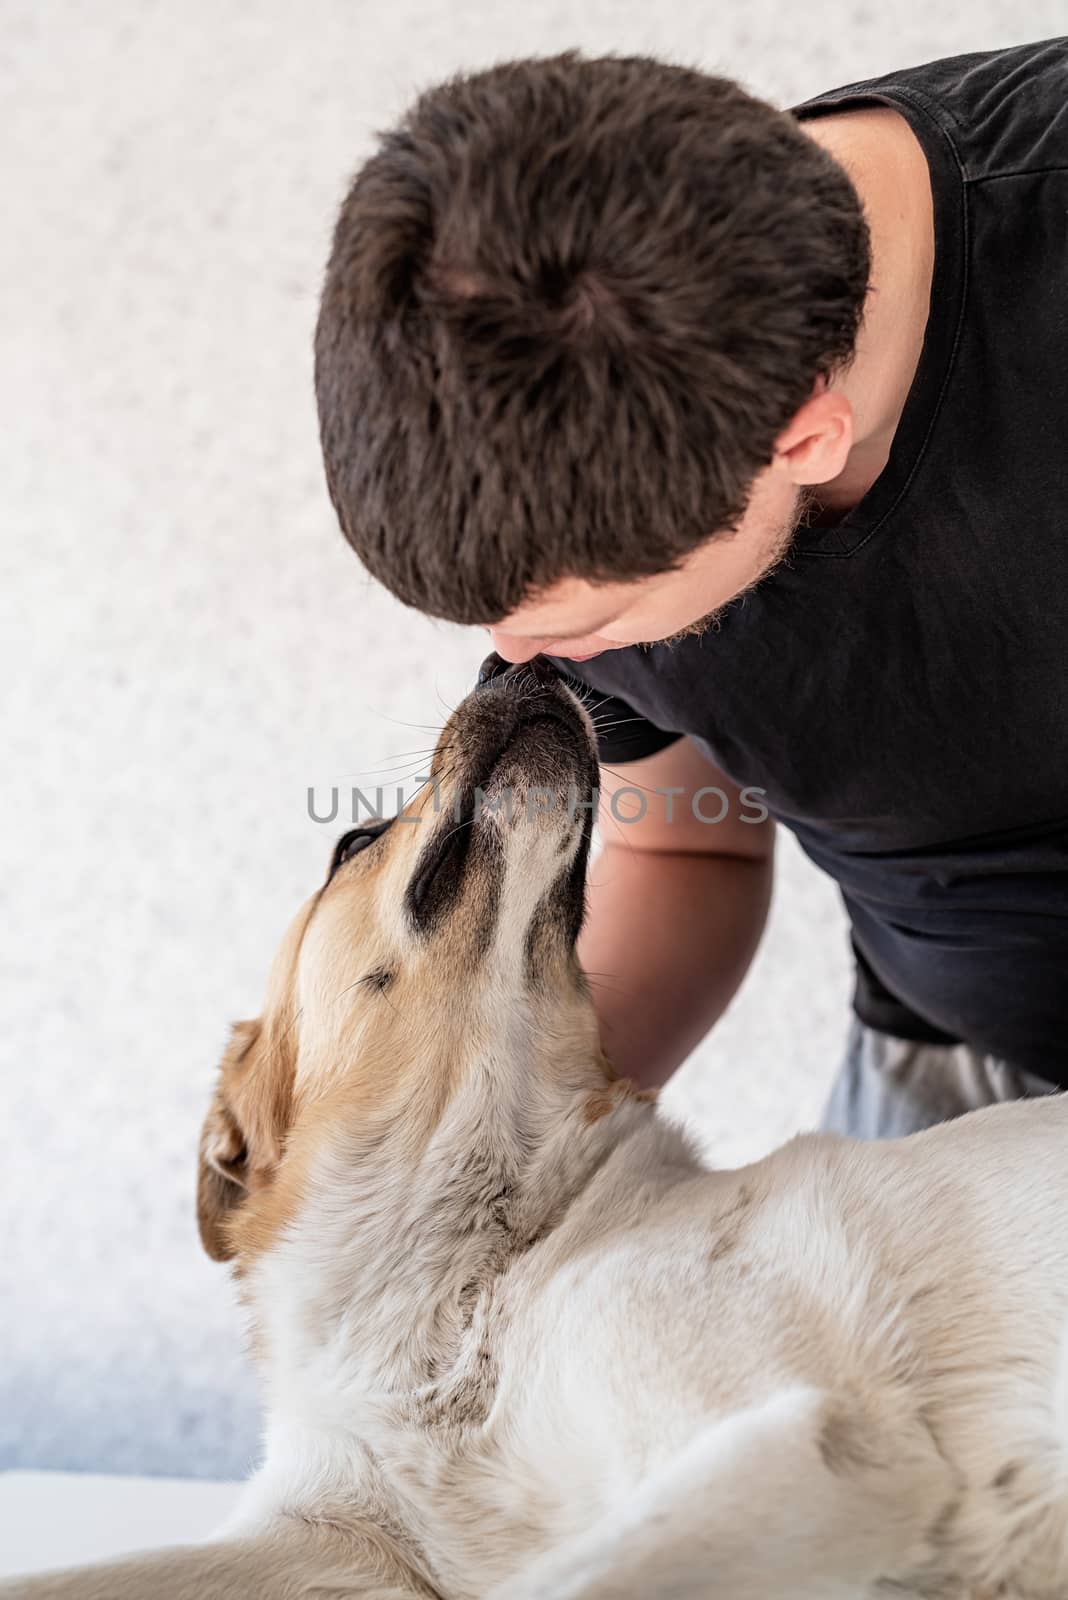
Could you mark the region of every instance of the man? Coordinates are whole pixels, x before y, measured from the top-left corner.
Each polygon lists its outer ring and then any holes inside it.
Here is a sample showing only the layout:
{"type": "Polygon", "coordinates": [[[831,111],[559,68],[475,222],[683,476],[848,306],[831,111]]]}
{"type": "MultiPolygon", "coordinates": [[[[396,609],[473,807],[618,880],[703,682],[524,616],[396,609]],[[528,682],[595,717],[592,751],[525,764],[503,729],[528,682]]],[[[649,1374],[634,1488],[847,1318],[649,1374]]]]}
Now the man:
{"type": "Polygon", "coordinates": [[[755,950],[768,904],[773,830],[741,802],[749,786],[842,888],[856,956],[855,1022],[827,1124],[870,1136],[908,1131],[989,1101],[1068,1086],[1068,521],[1068,39],[895,71],[780,113],[724,80],[646,59],[564,57],[502,65],[426,92],[357,176],[338,223],[317,330],[316,377],[328,485],[344,531],[368,568],[405,601],[435,615],[488,626],[502,665],[545,653],[596,691],[606,797],[625,785],[593,886],[581,954],[595,987],[606,1047],[618,1066],[650,1083],[668,1076],[726,1006],[755,950]],[[728,796],[727,817],[711,826],[692,796],[714,784],[728,796]]]}

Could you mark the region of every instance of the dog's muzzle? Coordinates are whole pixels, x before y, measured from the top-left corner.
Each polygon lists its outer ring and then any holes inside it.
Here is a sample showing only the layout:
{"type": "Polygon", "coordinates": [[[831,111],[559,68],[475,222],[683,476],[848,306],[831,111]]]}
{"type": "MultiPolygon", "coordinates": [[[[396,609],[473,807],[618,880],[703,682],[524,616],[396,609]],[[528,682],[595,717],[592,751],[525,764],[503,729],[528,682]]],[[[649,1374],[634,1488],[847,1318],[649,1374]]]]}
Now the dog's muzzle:
{"type": "MultiPolygon", "coordinates": [[[[459,708],[449,732],[447,767],[452,785],[443,815],[418,862],[408,890],[408,908],[416,927],[429,930],[459,898],[473,866],[488,876],[494,860],[501,860],[499,828],[477,826],[485,813],[487,790],[515,784],[522,791],[545,784],[543,792],[557,791],[557,805],[563,805],[563,791],[573,789],[577,799],[594,793],[597,781],[596,754],[588,720],[562,675],[542,656],[521,664],[508,663],[494,652],[482,664],[475,688],[459,708]]],[[[584,871],[593,811],[585,807],[580,872],[584,871]]]]}

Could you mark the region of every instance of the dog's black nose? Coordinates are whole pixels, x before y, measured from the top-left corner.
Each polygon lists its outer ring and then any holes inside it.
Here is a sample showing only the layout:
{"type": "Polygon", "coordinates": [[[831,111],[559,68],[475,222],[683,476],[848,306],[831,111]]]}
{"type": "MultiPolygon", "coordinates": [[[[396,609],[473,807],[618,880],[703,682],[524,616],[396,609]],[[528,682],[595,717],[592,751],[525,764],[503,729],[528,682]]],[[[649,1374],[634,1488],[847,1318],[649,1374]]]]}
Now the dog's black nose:
{"type": "Polygon", "coordinates": [[[511,664],[505,661],[495,650],[485,657],[479,669],[476,682],[476,687],[481,688],[509,669],[511,664]]]}
{"type": "Polygon", "coordinates": [[[548,660],[539,655],[524,663],[512,663],[505,660],[496,652],[491,652],[483,661],[478,673],[476,687],[481,688],[498,678],[509,675],[519,676],[523,674],[529,674],[542,684],[548,684],[558,680],[560,675],[548,660]]]}

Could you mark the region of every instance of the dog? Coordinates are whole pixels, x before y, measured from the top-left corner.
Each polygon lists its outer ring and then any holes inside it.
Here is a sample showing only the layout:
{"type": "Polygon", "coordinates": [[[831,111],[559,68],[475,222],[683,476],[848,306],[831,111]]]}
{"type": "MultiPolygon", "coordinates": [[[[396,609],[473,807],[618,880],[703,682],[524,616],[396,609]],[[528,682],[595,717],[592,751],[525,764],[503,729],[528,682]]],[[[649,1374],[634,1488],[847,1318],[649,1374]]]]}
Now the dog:
{"type": "Polygon", "coordinates": [[[900,1141],[872,1144],[808,1134],[742,1170],[707,1171],[687,1136],[609,1066],[576,952],[592,826],[597,773],[593,725],[582,703],[546,665],[500,673],[462,702],[442,732],[427,785],[402,813],[345,835],[323,883],[294,919],[274,963],[262,1017],[235,1025],[203,1131],[198,1199],[201,1236],[211,1256],[231,1263],[252,1318],[266,1401],[265,1458],[232,1521],[212,1542],[6,1585],[24,1600],[281,1600],[299,1596],[522,1600],[877,1600],[1062,1600],[1068,1592],[1068,1159],[1068,1097],[997,1107],[900,1141]]]}

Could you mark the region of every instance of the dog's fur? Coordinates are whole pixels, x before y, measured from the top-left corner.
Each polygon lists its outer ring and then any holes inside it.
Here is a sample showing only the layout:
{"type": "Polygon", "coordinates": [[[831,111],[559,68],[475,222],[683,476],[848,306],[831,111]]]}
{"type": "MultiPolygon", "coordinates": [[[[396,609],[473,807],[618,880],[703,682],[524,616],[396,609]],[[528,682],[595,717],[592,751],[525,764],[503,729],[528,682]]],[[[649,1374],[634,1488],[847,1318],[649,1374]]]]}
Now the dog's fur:
{"type": "Polygon", "coordinates": [[[235,1520],[213,1543],[8,1586],[27,1600],[274,1600],[301,1595],[534,1599],[716,1596],[721,1600],[1062,1599],[1068,1592],[1067,1326],[1068,1099],[999,1107],[906,1140],[876,1145],[808,1135],[741,1171],[707,1172],[684,1137],[608,1068],[576,953],[591,816],[562,798],[596,781],[590,721],[562,684],[514,672],[477,691],[449,720],[434,760],[435,784],[334,873],[296,917],[275,964],[263,1018],[237,1026],[203,1135],[199,1222],[209,1252],[232,1260],[252,1315],[268,1405],[266,1456],[235,1520]],[[476,805],[475,785],[513,808],[476,805]]]}

